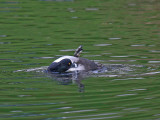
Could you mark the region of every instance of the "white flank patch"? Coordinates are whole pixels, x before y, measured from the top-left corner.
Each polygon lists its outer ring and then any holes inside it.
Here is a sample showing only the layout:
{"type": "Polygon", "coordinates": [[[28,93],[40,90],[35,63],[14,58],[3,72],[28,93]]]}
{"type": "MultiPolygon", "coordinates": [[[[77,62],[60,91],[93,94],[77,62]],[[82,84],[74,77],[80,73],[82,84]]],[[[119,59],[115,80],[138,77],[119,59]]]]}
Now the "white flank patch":
{"type": "Polygon", "coordinates": [[[54,61],[52,62],[59,62],[64,59],[69,59],[73,62],[72,63],[76,62],[75,63],[79,60],[79,58],[72,56],[64,56],[62,57],[61,57],[57,59],[54,61]]]}
{"type": "Polygon", "coordinates": [[[66,71],[76,71],[85,70],[85,67],[83,65],[79,64],[77,67],[71,68],[66,71]]]}

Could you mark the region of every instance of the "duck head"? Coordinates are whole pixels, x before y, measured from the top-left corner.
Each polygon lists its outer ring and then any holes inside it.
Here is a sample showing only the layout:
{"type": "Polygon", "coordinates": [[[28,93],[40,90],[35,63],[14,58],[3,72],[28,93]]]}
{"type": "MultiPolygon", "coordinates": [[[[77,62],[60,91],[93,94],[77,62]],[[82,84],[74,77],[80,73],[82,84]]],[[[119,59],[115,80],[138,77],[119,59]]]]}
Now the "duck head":
{"type": "Polygon", "coordinates": [[[53,62],[47,69],[48,72],[61,72],[59,73],[67,71],[72,65],[72,61],[69,59],[62,59],[61,61],[57,62],[53,62]]]}

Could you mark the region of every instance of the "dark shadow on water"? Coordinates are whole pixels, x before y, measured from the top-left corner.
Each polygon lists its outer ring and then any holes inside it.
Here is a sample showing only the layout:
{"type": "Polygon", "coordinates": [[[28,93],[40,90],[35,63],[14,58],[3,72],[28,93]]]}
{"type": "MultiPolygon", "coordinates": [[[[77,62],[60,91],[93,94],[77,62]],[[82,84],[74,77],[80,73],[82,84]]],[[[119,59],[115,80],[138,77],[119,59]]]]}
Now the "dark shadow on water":
{"type": "Polygon", "coordinates": [[[47,73],[48,76],[54,80],[56,80],[59,85],[69,85],[74,83],[75,84],[78,86],[78,91],[80,92],[84,92],[84,88],[85,88],[84,84],[82,84],[82,80],[86,78],[88,75],[89,77],[89,72],[81,71],[75,71],[71,72],[59,73],[47,73]]]}
{"type": "Polygon", "coordinates": [[[121,75],[122,74],[129,74],[128,72],[132,71],[130,67],[128,65],[116,64],[111,64],[107,65],[102,65],[99,69],[92,71],[76,71],[60,73],[52,72],[53,73],[48,73],[46,69],[47,69],[48,66],[44,66],[37,68],[25,69],[14,71],[15,72],[36,72],[39,77],[39,74],[43,76],[43,77],[46,76],[57,82],[60,85],[67,85],[76,84],[78,87],[78,91],[80,92],[84,92],[85,90],[85,85],[81,82],[84,82],[82,81],[90,77],[94,77],[92,78],[99,77],[117,77],[121,75]]]}
{"type": "Polygon", "coordinates": [[[49,73],[45,70],[45,72],[49,78],[50,77],[52,79],[57,81],[59,85],[65,85],[76,84],[78,87],[78,91],[80,92],[84,92],[85,90],[85,86],[82,82],[82,80],[83,80],[89,77],[96,77],[93,75],[98,74],[96,75],[107,72],[107,67],[104,66],[100,68],[100,69],[92,71],[75,71],[69,72],[59,73],[55,72],[49,73]]]}
{"type": "Polygon", "coordinates": [[[32,72],[36,73],[35,75],[43,77],[47,77],[54,81],[56,81],[58,85],[67,85],[76,84],[78,87],[78,91],[80,92],[84,92],[85,90],[85,85],[83,84],[83,80],[84,80],[91,77],[93,78],[97,78],[97,80],[101,77],[105,78],[112,77],[120,78],[123,77],[127,78],[132,77],[142,77],[142,76],[158,74],[160,73],[159,69],[160,68],[154,65],[145,65],[147,66],[142,65],[138,65],[120,64],[103,64],[102,67],[96,70],[92,71],[76,71],[60,73],[48,73],[46,69],[47,69],[48,66],[44,66],[36,68],[26,69],[18,70],[13,72],[32,72]]]}

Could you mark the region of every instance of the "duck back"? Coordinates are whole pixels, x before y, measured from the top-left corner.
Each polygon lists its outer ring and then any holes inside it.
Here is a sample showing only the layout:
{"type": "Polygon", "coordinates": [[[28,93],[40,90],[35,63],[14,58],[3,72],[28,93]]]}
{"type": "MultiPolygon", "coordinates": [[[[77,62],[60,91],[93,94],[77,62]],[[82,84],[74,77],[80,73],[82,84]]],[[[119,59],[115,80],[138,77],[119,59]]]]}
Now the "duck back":
{"type": "Polygon", "coordinates": [[[96,70],[98,67],[98,65],[93,61],[89,60],[85,58],[79,58],[79,62],[78,60],[77,64],[80,64],[84,66],[86,71],[92,70],[96,70]]]}

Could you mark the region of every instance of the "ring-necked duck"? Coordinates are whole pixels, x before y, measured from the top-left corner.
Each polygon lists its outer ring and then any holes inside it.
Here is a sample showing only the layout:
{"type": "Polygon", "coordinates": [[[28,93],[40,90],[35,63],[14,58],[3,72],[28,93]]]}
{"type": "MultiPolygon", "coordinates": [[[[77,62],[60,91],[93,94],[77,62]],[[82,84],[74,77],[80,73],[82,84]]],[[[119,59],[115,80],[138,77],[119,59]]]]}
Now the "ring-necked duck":
{"type": "Polygon", "coordinates": [[[77,71],[82,70],[87,71],[94,70],[98,69],[98,65],[93,61],[89,60],[88,59],[79,57],[81,52],[82,52],[83,48],[82,50],[82,46],[79,46],[76,50],[74,54],[74,56],[63,56],[59,58],[52,62],[50,66],[47,69],[48,72],[58,72],[62,73],[60,72],[71,71],[77,71]]]}

